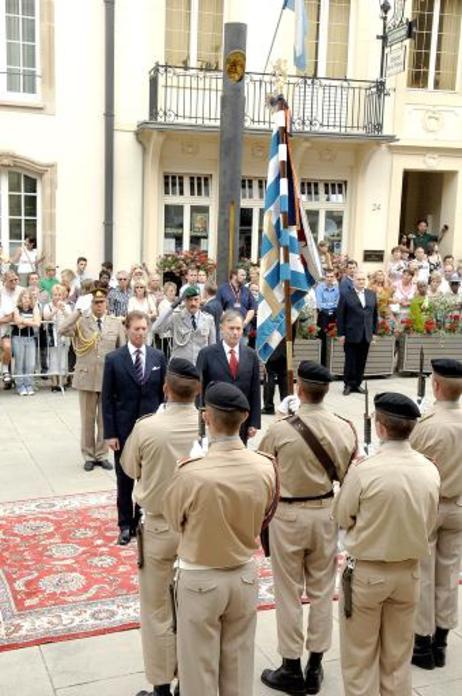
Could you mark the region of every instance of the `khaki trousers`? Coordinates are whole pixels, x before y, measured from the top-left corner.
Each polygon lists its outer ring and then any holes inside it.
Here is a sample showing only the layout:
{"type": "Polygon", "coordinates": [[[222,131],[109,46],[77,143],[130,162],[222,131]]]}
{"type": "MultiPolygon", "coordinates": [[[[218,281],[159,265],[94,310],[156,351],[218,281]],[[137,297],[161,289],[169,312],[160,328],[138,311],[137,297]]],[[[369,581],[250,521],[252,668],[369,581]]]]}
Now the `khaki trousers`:
{"type": "Polygon", "coordinates": [[[216,696],[218,690],[219,696],[250,696],[253,692],[254,644],[256,624],[257,594],[257,573],[254,561],[234,569],[180,570],[177,588],[178,614],[178,633],[177,640],[180,688],[182,696],[216,696]]]}
{"type": "Polygon", "coordinates": [[[276,615],[278,639],[278,651],[283,658],[299,659],[303,653],[304,634],[303,629],[303,613],[301,598],[305,589],[310,601],[306,646],[308,650],[316,652],[326,652],[331,645],[332,627],[332,599],[335,585],[337,541],[337,527],[331,518],[332,499],[298,503],[288,503],[280,502],[269,529],[276,608],[276,615]]]}
{"type": "Polygon", "coordinates": [[[84,460],[99,460],[104,458],[109,452],[104,440],[101,393],[84,390],[79,390],[79,398],[81,425],[81,452],[84,460]]]}
{"type": "Polygon", "coordinates": [[[434,633],[436,626],[445,629],[451,629],[456,627],[458,622],[458,595],[460,564],[462,557],[462,498],[452,500],[443,498],[440,502],[437,523],[430,539],[431,555],[421,561],[421,594],[415,622],[415,633],[422,635],[430,635],[434,633]]]}
{"type": "Polygon", "coordinates": [[[344,614],[343,592],[339,606],[340,626],[340,650],[345,696],[411,696],[412,692],[410,663],[413,646],[413,631],[414,617],[419,595],[419,560],[388,563],[367,561],[357,561],[353,576],[352,616],[347,619],[344,614]]]}
{"type": "Polygon", "coordinates": [[[154,686],[171,683],[176,673],[176,637],[173,631],[173,624],[171,598],[169,589],[174,577],[174,563],[176,559],[179,538],[177,533],[171,530],[164,517],[146,515],[142,531],[144,563],[143,568],[139,569],[141,633],[145,671],[148,682],[154,686]]]}

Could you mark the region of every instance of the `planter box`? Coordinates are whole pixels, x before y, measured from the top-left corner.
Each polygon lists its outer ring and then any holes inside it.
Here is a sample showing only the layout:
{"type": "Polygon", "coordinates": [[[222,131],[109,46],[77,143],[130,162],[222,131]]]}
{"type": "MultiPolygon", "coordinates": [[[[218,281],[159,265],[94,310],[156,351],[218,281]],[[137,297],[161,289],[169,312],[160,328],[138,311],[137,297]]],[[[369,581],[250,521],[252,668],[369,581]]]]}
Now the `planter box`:
{"type": "MultiPolygon", "coordinates": [[[[303,360],[311,360],[319,363],[321,354],[321,341],[318,339],[311,339],[307,340],[296,338],[294,342],[293,361],[293,365],[294,377],[296,378],[299,363],[303,360]]],[[[264,364],[260,361],[260,380],[262,384],[264,380],[264,364]]]]}
{"type": "MultiPolygon", "coordinates": [[[[378,336],[375,344],[371,344],[369,351],[364,374],[365,377],[378,376],[387,376],[393,374],[394,370],[395,338],[392,336],[378,336]]],[[[343,376],[344,366],[344,350],[337,339],[329,338],[327,346],[327,366],[334,375],[343,376]]]]}
{"type": "Polygon", "coordinates": [[[294,342],[293,363],[294,375],[296,376],[299,363],[303,360],[311,360],[319,363],[321,354],[321,343],[320,339],[305,339],[296,338],[294,342]]]}
{"type": "Polygon", "coordinates": [[[462,360],[462,335],[442,335],[438,334],[432,335],[407,334],[400,337],[399,342],[399,347],[398,370],[401,372],[407,372],[418,373],[420,364],[420,351],[422,346],[424,351],[424,372],[431,373],[431,359],[436,358],[453,358],[458,360],[462,360]]]}

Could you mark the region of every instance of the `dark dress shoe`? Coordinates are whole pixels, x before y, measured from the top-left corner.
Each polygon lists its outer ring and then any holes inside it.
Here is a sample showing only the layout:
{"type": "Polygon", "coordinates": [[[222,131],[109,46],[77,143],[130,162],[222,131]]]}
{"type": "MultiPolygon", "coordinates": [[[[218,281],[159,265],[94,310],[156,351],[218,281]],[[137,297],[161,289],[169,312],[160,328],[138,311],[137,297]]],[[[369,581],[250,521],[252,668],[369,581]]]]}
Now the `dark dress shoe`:
{"type": "Polygon", "coordinates": [[[440,668],[445,666],[446,662],[447,636],[449,632],[449,629],[442,629],[437,626],[432,642],[432,649],[434,660],[435,666],[440,668]]]}
{"type": "Polygon", "coordinates": [[[266,408],[266,407],[262,409],[261,413],[265,415],[275,415],[275,411],[274,407],[272,408],[266,408]]]}
{"type": "Polygon", "coordinates": [[[102,467],[103,469],[108,470],[112,470],[113,468],[113,466],[111,462],[110,462],[106,459],[101,459],[103,460],[98,460],[97,459],[96,464],[102,467]]]}
{"type": "Polygon", "coordinates": [[[128,528],[122,528],[119,533],[117,541],[117,544],[123,546],[129,544],[131,539],[130,529],[128,528]]]}
{"type": "Polygon", "coordinates": [[[95,463],[93,460],[88,460],[84,463],[83,467],[85,471],[91,471],[94,469],[95,463]]]}
{"type": "Polygon", "coordinates": [[[411,660],[412,664],[426,670],[433,670],[435,667],[435,662],[432,647],[432,638],[430,635],[426,636],[415,634],[415,638],[412,658],[411,660]]]}
{"type": "Polygon", "coordinates": [[[366,391],[363,387],[359,386],[357,387],[356,387],[354,391],[357,393],[364,394],[366,393],[366,391]]]}
{"type": "Polygon", "coordinates": [[[155,686],[153,692],[152,696],[171,696],[170,685],[171,684],[165,684],[167,685],[163,685],[155,686]]]}
{"type": "Polygon", "coordinates": [[[320,691],[324,675],[322,664],[321,664],[323,653],[311,652],[305,673],[305,682],[306,694],[316,694],[320,691]]]}
{"type": "Polygon", "coordinates": [[[343,395],[345,395],[346,396],[351,394],[352,392],[352,390],[350,386],[346,385],[343,390],[343,395]]]}
{"type": "Polygon", "coordinates": [[[306,690],[304,678],[302,673],[300,659],[296,660],[283,658],[282,666],[275,670],[265,669],[261,675],[261,681],[270,688],[290,694],[293,696],[305,696],[306,690]]]}

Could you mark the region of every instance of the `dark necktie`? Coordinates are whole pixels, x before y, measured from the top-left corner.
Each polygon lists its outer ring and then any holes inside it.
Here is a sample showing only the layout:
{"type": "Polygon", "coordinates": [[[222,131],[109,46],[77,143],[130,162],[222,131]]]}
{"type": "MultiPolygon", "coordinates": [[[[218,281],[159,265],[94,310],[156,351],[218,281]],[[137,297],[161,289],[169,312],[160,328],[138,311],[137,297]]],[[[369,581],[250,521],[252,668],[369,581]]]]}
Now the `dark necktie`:
{"type": "Polygon", "coordinates": [[[97,321],[98,330],[101,334],[102,330],[102,320],[103,319],[99,318],[98,317],[97,321]]]}
{"type": "Polygon", "coordinates": [[[238,369],[239,365],[237,358],[236,353],[234,349],[230,349],[230,353],[229,366],[232,377],[235,379],[237,378],[238,369]]]}
{"type": "Polygon", "coordinates": [[[137,379],[137,381],[141,384],[143,383],[144,373],[142,359],[141,355],[141,351],[142,350],[138,349],[135,352],[135,359],[134,366],[137,379]]]}
{"type": "Polygon", "coordinates": [[[194,331],[197,329],[197,324],[195,314],[191,315],[192,326],[194,331]]]}

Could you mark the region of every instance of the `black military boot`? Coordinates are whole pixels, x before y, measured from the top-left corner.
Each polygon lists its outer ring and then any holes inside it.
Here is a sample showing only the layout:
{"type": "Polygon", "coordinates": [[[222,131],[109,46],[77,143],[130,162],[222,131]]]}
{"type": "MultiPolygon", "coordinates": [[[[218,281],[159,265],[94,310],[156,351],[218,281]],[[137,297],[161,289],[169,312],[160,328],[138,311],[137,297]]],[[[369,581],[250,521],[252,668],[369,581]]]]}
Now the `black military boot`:
{"type": "Polygon", "coordinates": [[[432,645],[432,649],[434,661],[436,667],[444,667],[446,663],[446,659],[447,637],[450,629],[444,629],[437,627],[435,633],[433,637],[432,645]]]}
{"type": "Polygon", "coordinates": [[[414,648],[411,662],[416,666],[428,670],[433,670],[435,667],[435,662],[432,649],[432,637],[415,634],[414,648]]]}
{"type": "Polygon", "coordinates": [[[307,665],[305,673],[305,682],[306,694],[317,694],[320,690],[324,675],[321,662],[322,662],[323,653],[311,652],[307,665]]]}
{"type": "Polygon", "coordinates": [[[300,659],[289,659],[283,658],[281,667],[275,670],[265,669],[261,675],[261,681],[267,686],[273,689],[284,692],[292,696],[305,696],[306,691],[305,684],[302,672],[300,659]]]}
{"type": "Polygon", "coordinates": [[[154,686],[152,692],[148,692],[144,690],[138,692],[136,696],[171,696],[170,685],[166,684],[164,685],[154,686]]]}

